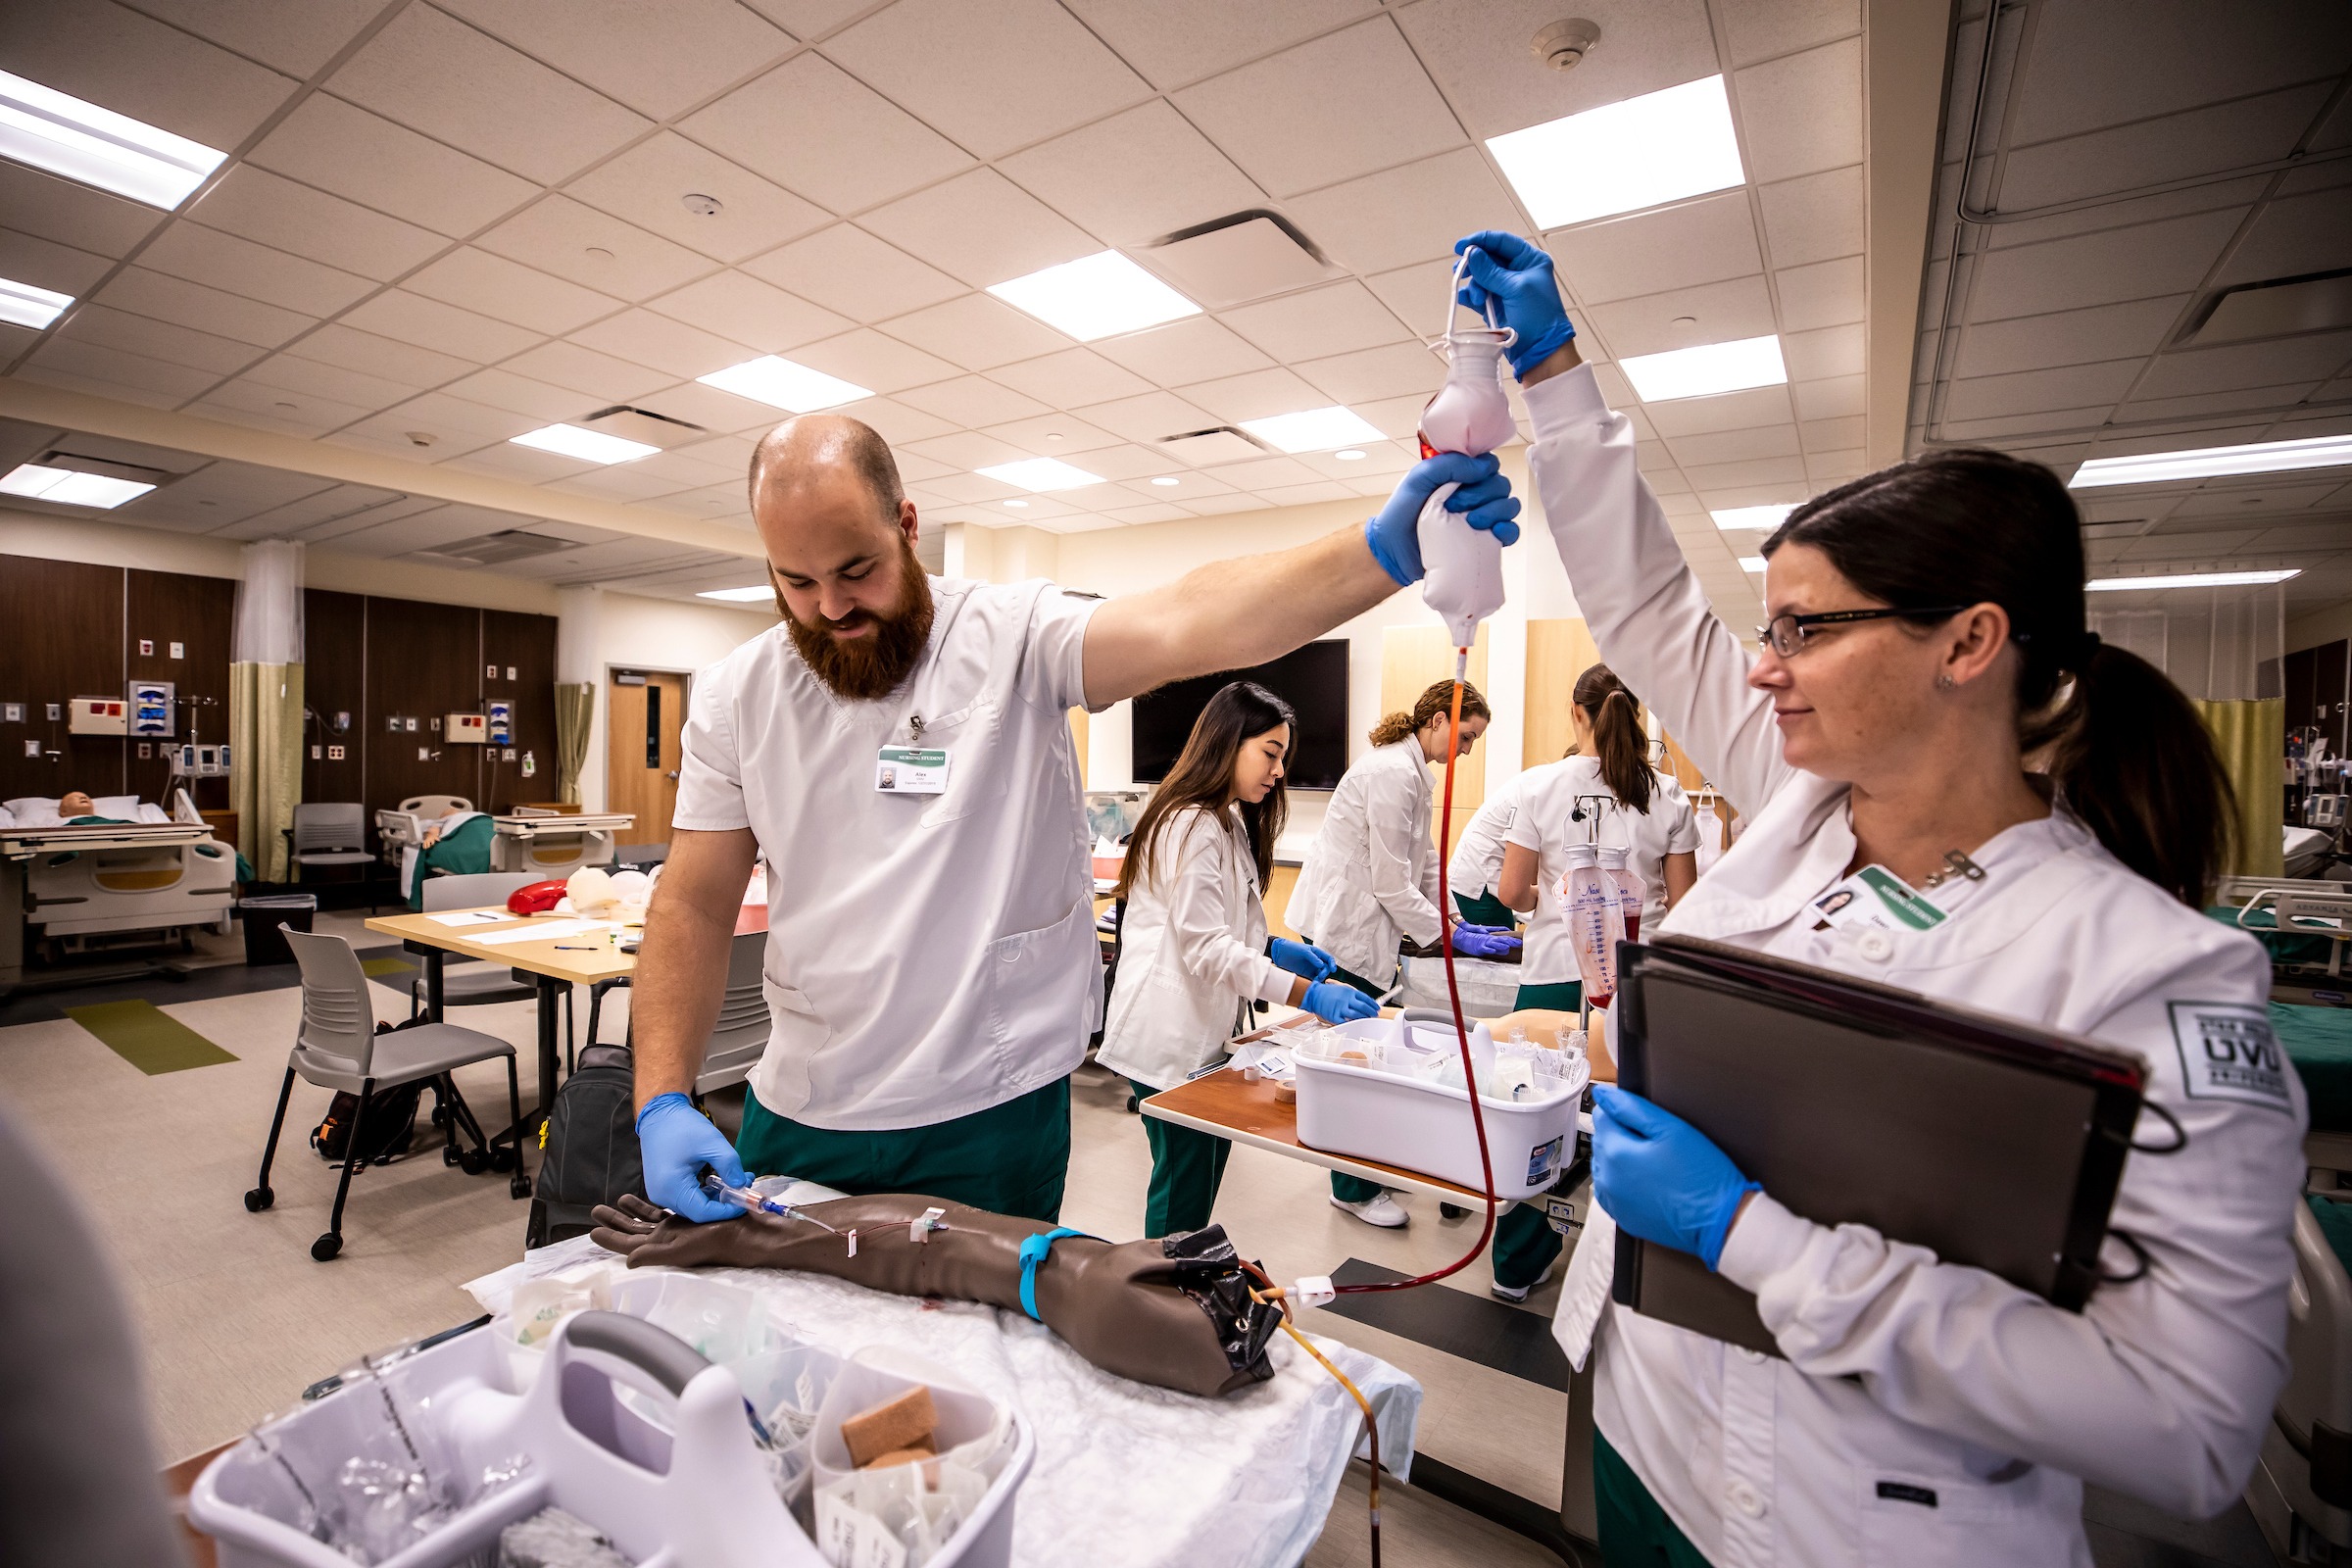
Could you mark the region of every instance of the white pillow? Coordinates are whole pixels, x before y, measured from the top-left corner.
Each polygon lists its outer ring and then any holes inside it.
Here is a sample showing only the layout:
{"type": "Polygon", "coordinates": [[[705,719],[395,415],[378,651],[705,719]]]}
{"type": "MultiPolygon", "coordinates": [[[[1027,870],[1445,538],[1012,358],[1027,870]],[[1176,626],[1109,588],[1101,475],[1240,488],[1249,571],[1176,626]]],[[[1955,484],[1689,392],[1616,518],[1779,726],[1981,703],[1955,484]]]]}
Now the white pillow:
{"type": "Polygon", "coordinates": [[[17,826],[24,828],[51,828],[63,825],[64,819],[55,808],[55,803],[29,800],[16,803],[18,808],[14,812],[17,826]]]}
{"type": "Polygon", "coordinates": [[[133,820],[142,824],[170,824],[173,819],[160,807],[150,803],[140,803],[133,820]]]}
{"type": "Polygon", "coordinates": [[[0,807],[0,828],[7,828],[17,825],[14,813],[0,807]]]}
{"type": "Polygon", "coordinates": [[[54,815],[60,803],[59,798],[24,797],[0,802],[0,806],[19,818],[45,813],[54,815]]]}
{"type": "Polygon", "coordinates": [[[92,814],[123,821],[140,821],[139,809],[141,803],[136,795],[120,795],[94,798],[92,814]]]}

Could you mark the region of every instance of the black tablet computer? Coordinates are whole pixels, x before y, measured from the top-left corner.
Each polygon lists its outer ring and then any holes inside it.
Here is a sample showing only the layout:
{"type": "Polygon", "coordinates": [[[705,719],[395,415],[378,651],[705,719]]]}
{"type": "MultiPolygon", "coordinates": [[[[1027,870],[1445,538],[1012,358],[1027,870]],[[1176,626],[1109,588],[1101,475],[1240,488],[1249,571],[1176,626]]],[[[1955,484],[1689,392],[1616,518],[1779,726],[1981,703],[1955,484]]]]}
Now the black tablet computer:
{"type": "MultiPolygon", "coordinates": [[[[2075,1038],[1838,974],[1712,943],[1671,936],[1624,948],[1610,1042],[1622,1086],[1694,1124],[1784,1206],[1822,1225],[1857,1223],[1935,1251],[1941,1260],[1984,1268],[2069,1310],[2080,1310],[2098,1281],[2098,1254],[2141,1102],[2145,1072],[2137,1058],[2075,1038]]],[[[1613,1298],[1637,1311],[1750,1349],[1779,1354],[1748,1294],[1690,1255],[1618,1232],[1613,1298]]]]}

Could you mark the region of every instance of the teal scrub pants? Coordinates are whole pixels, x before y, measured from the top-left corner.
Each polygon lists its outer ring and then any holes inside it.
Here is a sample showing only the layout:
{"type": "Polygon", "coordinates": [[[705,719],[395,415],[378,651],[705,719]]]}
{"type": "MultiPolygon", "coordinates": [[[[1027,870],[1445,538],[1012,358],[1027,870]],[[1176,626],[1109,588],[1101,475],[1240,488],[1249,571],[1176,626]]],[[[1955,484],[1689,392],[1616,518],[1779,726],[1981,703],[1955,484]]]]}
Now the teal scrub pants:
{"type": "MultiPolygon", "coordinates": [[[[1386,1191],[1380,1184],[1335,1171],[1330,1178],[1332,1195],[1342,1202],[1365,1202],[1386,1191]]],[[[1346,984],[1375,999],[1383,995],[1391,986],[1378,984],[1345,968],[1338,968],[1330,978],[1346,984]]]]}
{"type": "MultiPolygon", "coordinates": [[[[1492,1252],[1494,1274],[1497,1284],[1514,1289],[1533,1287],[1563,1250],[1562,1238],[1549,1225],[1540,1198],[1523,1201],[1497,1219],[1492,1252]]],[[[1581,982],[1521,985],[1514,1001],[1514,1010],[1537,1008],[1576,1011],[1582,1004],[1581,982]]]]}
{"type": "Polygon", "coordinates": [[[790,1174],[857,1196],[896,1192],[935,1197],[993,1212],[1056,1224],[1063,1197],[1070,1152],[1070,1089],[1067,1077],[987,1109],[933,1125],[875,1131],[842,1131],[813,1128],[773,1114],[748,1090],[736,1150],[750,1175],[790,1174]]]}
{"type": "Polygon", "coordinates": [[[1680,1530],[1640,1478],[1599,1432],[1593,1432],[1593,1470],[1599,1548],[1607,1568],[1710,1568],[1707,1560],[1680,1530]]]}
{"type": "Polygon", "coordinates": [[[1474,897],[1457,893],[1452,896],[1463,921],[1509,930],[1518,924],[1520,917],[1490,891],[1474,897]]]}
{"type": "MultiPolygon", "coordinates": [[[[1141,1117],[1152,1157],[1152,1170],[1147,1197],[1144,1235],[1149,1239],[1187,1234],[1208,1225],[1232,1144],[1228,1140],[1150,1116],[1141,1117]]],[[[1141,1100],[1161,1092],[1153,1086],[1130,1078],[1135,1093],[1141,1100]]]]}

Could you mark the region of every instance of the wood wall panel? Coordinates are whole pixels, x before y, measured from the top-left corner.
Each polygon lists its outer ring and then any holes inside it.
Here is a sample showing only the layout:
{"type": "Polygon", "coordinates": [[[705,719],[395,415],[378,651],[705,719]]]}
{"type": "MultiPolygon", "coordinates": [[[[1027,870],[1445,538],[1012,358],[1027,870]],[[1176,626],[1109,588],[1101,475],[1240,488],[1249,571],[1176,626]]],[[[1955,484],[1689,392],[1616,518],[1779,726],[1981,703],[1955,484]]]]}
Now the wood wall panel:
{"type": "Polygon", "coordinates": [[[372,808],[423,794],[454,794],[472,799],[479,808],[479,746],[446,743],[435,723],[451,711],[475,711],[481,691],[481,612],[478,609],[369,597],[368,604],[368,722],[370,728],[365,798],[372,808]],[[397,716],[405,722],[400,733],[391,733],[387,721],[397,716]],[[409,718],[416,720],[414,732],[404,728],[409,718]]]}
{"type": "MultiPolygon", "coordinates": [[[[1382,714],[1410,710],[1424,690],[1436,682],[1452,678],[1456,651],[1442,626],[1413,625],[1384,629],[1382,651],[1382,714]]],[[[1476,809],[1484,803],[1485,748],[1481,743],[1460,760],[1455,771],[1451,839],[1457,842],[1476,809]]],[[[1467,675],[1470,684],[1484,693],[1488,682],[1489,636],[1483,623],[1470,653],[1467,675]]],[[[1443,835],[1443,774],[1437,777],[1440,805],[1433,812],[1433,836],[1443,835]]]]}
{"type": "Polygon", "coordinates": [[[515,762],[504,762],[497,748],[481,747],[481,782],[473,798],[487,810],[506,810],[518,802],[554,802],[560,797],[554,700],[557,618],[524,612],[486,611],[482,612],[481,700],[506,699],[514,703],[515,762]],[[531,778],[521,776],[521,757],[530,754],[537,769],[531,778]]]}
{"type": "MultiPolygon", "coordinates": [[[[135,739],[129,748],[127,791],[170,809],[171,756],[194,727],[198,739],[216,744],[228,738],[228,674],[236,585],[230,580],[130,568],[125,571],[125,680],[166,680],[175,685],[175,727],[172,739],[155,746],[147,760],[138,759],[135,739]],[[183,658],[170,658],[172,643],[181,645],[183,658]],[[153,654],[140,654],[140,642],[152,643],[153,654]]],[[[200,808],[224,808],[230,804],[226,778],[193,780],[191,792],[200,808]]]]}
{"type": "Polygon", "coordinates": [[[0,723],[0,799],[38,795],[53,798],[75,788],[96,795],[125,791],[127,744],[120,737],[69,736],[64,705],[75,696],[125,696],[123,626],[124,572],[119,567],[8,556],[0,558],[0,702],[25,704],[25,721],[21,725],[0,723]],[[26,741],[39,741],[45,755],[35,760],[24,755],[26,741]],[[59,704],[60,718],[48,721],[46,705],[59,704]]]}
{"type": "Polygon", "coordinates": [[[314,715],[306,731],[303,775],[303,799],[315,802],[368,801],[365,766],[376,736],[369,727],[366,677],[368,600],[365,596],[312,589],[305,591],[305,702],[314,715]],[[333,723],[339,712],[350,716],[349,728],[337,732],[333,723]],[[339,746],[345,754],[341,760],[329,760],[326,749],[339,746]],[[309,747],[319,747],[319,758],[312,760],[309,747]]]}
{"type": "Polygon", "coordinates": [[[1583,618],[1530,619],[1527,628],[1526,701],[1522,750],[1523,769],[1555,761],[1566,756],[1575,739],[1570,711],[1575,681],[1587,667],[1602,662],[1583,618]]]}

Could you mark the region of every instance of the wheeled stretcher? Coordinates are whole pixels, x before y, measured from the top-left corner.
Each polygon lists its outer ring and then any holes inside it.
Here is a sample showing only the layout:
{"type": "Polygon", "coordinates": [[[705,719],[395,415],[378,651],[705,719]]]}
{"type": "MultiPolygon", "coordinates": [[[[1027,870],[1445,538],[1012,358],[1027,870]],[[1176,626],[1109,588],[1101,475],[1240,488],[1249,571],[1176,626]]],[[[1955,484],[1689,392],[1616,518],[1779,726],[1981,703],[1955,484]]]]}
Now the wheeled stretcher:
{"type": "Polygon", "coordinates": [[[71,942],[119,933],[182,930],[202,924],[226,932],[235,873],[235,851],[216,841],[204,823],[164,822],[82,827],[0,828],[0,995],[21,983],[27,939],[39,937],[71,942]]]}

